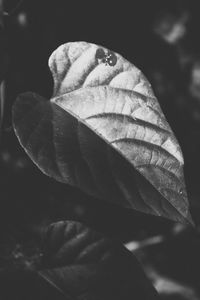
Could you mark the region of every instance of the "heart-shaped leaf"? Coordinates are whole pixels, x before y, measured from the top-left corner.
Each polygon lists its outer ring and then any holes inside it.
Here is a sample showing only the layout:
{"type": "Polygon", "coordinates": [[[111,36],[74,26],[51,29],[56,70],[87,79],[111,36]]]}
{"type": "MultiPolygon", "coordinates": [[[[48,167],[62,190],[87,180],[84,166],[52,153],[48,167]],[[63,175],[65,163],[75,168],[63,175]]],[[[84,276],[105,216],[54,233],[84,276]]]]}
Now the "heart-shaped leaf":
{"type": "Polygon", "coordinates": [[[65,294],[76,300],[108,300],[125,300],[132,299],[143,300],[147,299],[149,300],[158,299],[158,295],[145,275],[139,263],[132,253],[116,241],[106,238],[99,233],[93,231],[80,223],[69,221],[62,221],[51,225],[46,232],[44,241],[45,247],[42,265],[39,274],[65,294]]]}
{"type": "Polygon", "coordinates": [[[29,93],[21,95],[14,106],[13,113],[13,120],[16,133],[22,145],[33,160],[44,173],[60,181],[73,185],[98,198],[116,203],[148,213],[169,218],[176,221],[191,222],[183,173],[183,159],[180,147],[171,129],[166,120],[147,80],[139,70],[121,56],[97,45],[80,42],[74,42],[60,46],[50,57],[49,64],[54,80],[54,93],[50,102],[35,94],[29,93]]]}

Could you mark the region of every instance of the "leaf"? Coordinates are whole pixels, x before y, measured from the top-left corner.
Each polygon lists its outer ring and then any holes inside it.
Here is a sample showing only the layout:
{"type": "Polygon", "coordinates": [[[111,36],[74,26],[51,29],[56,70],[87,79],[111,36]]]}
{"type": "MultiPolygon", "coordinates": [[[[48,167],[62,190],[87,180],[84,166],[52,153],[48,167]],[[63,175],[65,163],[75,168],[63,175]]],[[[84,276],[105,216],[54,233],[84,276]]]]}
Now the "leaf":
{"type": "Polygon", "coordinates": [[[81,42],[74,42],[60,46],[50,57],[49,64],[54,80],[54,89],[53,96],[50,102],[35,94],[27,93],[20,96],[13,107],[13,119],[15,130],[20,142],[30,157],[44,173],[62,182],[70,184],[97,198],[112,202],[147,213],[166,217],[176,221],[192,223],[184,180],[183,167],[183,159],[180,147],[171,129],[166,120],[147,80],[139,70],[121,56],[97,45],[81,42]]]}
{"type": "Polygon", "coordinates": [[[50,225],[47,230],[44,241],[45,247],[42,265],[42,269],[40,275],[59,289],[66,295],[70,295],[72,299],[79,300],[102,300],[109,300],[113,299],[118,300],[125,300],[132,299],[143,300],[147,299],[149,300],[158,299],[157,293],[154,289],[141,268],[140,264],[130,251],[117,242],[107,238],[96,232],[77,222],[69,221],[62,221],[50,225]]]}

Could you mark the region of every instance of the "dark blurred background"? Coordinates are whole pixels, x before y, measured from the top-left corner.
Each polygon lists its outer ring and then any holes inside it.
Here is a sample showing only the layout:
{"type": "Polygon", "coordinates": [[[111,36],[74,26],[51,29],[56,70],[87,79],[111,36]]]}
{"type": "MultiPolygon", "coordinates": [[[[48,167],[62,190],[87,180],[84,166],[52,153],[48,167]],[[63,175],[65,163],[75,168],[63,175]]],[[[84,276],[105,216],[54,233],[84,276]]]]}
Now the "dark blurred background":
{"type": "Polygon", "coordinates": [[[27,243],[30,257],[35,248],[31,239],[47,224],[53,220],[65,218],[80,220],[105,233],[119,238],[130,245],[144,264],[154,281],[161,278],[158,274],[164,274],[164,286],[169,285],[168,290],[163,292],[163,299],[195,299],[199,299],[194,291],[200,289],[200,242],[199,238],[200,222],[200,183],[199,179],[200,157],[200,41],[199,36],[200,20],[199,1],[172,0],[174,1],[156,0],[148,1],[138,0],[126,5],[124,1],[104,3],[100,0],[89,3],[85,1],[48,0],[5,0],[4,5],[4,14],[0,40],[0,75],[2,80],[0,93],[1,97],[1,119],[2,117],[0,148],[0,230],[2,249],[12,257],[27,243]],[[185,161],[185,176],[192,215],[197,225],[196,230],[158,218],[124,210],[114,206],[96,202],[74,189],[55,182],[45,176],[34,166],[18,143],[12,128],[11,119],[12,105],[20,92],[32,91],[49,98],[52,91],[52,79],[47,63],[50,55],[59,45],[72,41],[86,41],[104,46],[122,55],[141,69],[151,83],[162,108],[182,148],[185,161]],[[141,243],[147,240],[147,247],[140,247],[141,243]],[[182,292],[182,297],[188,293],[188,298],[177,298],[182,292]],[[181,288],[188,285],[187,292],[181,288]]]}

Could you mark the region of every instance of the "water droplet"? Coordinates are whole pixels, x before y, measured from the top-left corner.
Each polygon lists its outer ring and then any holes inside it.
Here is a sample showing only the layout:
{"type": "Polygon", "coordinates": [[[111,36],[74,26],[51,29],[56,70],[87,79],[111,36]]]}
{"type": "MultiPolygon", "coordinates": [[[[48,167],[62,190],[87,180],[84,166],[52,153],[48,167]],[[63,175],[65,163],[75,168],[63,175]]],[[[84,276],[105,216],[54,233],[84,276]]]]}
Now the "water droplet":
{"type": "Polygon", "coordinates": [[[179,192],[180,195],[183,195],[184,192],[183,189],[180,189],[179,192]]]}

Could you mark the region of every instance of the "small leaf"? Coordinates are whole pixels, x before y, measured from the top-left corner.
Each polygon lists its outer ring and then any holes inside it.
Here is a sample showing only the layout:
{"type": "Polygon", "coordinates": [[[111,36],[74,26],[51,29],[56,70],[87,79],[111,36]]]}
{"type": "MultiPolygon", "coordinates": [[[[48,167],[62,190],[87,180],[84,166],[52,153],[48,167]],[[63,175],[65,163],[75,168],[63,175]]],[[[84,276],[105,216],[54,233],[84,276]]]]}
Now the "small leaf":
{"type": "Polygon", "coordinates": [[[158,295],[145,275],[139,263],[132,253],[120,244],[103,236],[99,233],[95,232],[81,224],[76,222],[69,221],[61,222],[51,224],[46,233],[44,241],[45,247],[42,266],[41,267],[40,275],[55,286],[66,295],[71,295],[72,299],[97,300],[109,300],[113,299],[118,300],[126,300],[130,299],[145,300],[158,299],[158,295]]]}
{"type": "Polygon", "coordinates": [[[54,80],[54,89],[53,96],[50,102],[35,94],[27,93],[20,96],[14,106],[13,113],[13,120],[16,133],[22,145],[33,160],[44,173],[62,182],[70,184],[97,198],[112,202],[141,211],[183,222],[192,222],[190,214],[183,174],[183,159],[180,147],[171,129],[166,120],[147,80],[137,68],[118,54],[99,46],[82,42],[61,45],[50,57],[49,64],[54,80]]]}

